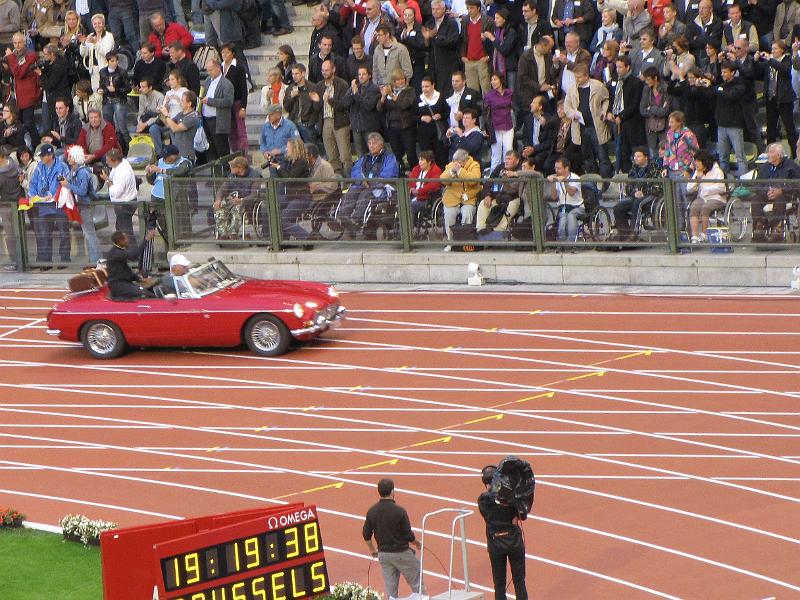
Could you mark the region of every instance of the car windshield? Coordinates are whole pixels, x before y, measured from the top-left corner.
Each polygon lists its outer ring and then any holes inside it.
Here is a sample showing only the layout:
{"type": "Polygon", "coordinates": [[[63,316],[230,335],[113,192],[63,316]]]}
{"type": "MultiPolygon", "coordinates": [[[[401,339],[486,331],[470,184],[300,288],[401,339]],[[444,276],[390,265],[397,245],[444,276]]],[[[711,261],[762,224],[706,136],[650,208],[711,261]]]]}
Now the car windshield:
{"type": "Polygon", "coordinates": [[[197,295],[204,296],[238,283],[243,280],[238,276],[234,274],[220,261],[213,261],[209,263],[193,269],[187,273],[186,279],[197,295]]]}

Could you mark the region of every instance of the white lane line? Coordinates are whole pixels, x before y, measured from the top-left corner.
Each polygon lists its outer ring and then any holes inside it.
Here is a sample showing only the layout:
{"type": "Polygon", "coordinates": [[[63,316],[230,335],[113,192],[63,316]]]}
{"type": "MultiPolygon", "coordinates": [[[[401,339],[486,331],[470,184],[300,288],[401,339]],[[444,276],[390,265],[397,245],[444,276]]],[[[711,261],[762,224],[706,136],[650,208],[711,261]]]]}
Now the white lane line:
{"type": "MultiPolygon", "coordinates": [[[[527,315],[535,317],[550,315],[635,316],[677,316],[681,317],[694,316],[735,317],[800,317],[800,313],[769,313],[747,312],[657,311],[611,311],[603,310],[597,311],[541,309],[534,312],[530,310],[488,310],[481,307],[480,314],[519,315],[527,315]]],[[[460,314],[475,315],[475,311],[467,309],[402,309],[383,308],[379,309],[348,309],[348,314],[369,313],[384,314],[388,313],[407,314],[460,314]]]]}
{"type": "MultiPolygon", "coordinates": [[[[722,331],[716,330],[671,330],[627,329],[580,329],[520,328],[500,327],[501,331],[511,333],[536,333],[547,334],[552,333],[567,334],[571,333],[584,334],[609,334],[621,336],[636,335],[644,335],[715,336],[799,336],[800,332],[787,331],[779,332],[766,332],[755,330],[722,331]]],[[[468,333],[456,325],[433,324],[421,327],[417,324],[408,324],[402,323],[395,327],[369,327],[361,328],[342,326],[337,329],[341,331],[378,332],[438,332],[445,331],[451,333],[468,333]]],[[[357,317],[347,317],[353,321],[370,321],[367,319],[361,319],[357,317]]],[[[475,330],[482,333],[497,333],[484,330],[475,330]]]]}
{"type": "Polygon", "coordinates": [[[40,319],[35,319],[24,325],[15,328],[10,330],[6,333],[0,334],[0,338],[5,338],[8,336],[18,332],[32,327],[44,321],[44,318],[38,318],[40,319]]]}
{"type": "MultiPolygon", "coordinates": [[[[670,507],[664,507],[662,510],[713,522],[757,533],[763,530],[702,515],[698,515],[670,507]]],[[[744,487],[731,482],[720,482],[693,475],[652,467],[633,464],[644,470],[671,475],[684,476],[701,481],[705,481],[738,488],[744,487]]],[[[418,458],[411,456],[407,458],[413,462],[433,465],[439,468],[460,468],[471,472],[472,469],[439,461],[418,458]]],[[[275,439],[264,434],[257,435],[234,432],[216,432],[222,435],[245,437],[249,438],[254,437],[274,441],[275,439]]],[[[61,413],[54,413],[60,416],[92,420],[123,422],[121,419],[111,419],[99,417],[91,417],[79,415],[65,415],[61,413]]],[[[800,540],[796,540],[771,532],[765,532],[761,534],[794,543],[800,543],[800,540]]],[[[605,457],[588,457],[588,458],[628,466],[632,464],[605,457]]],[[[391,452],[373,452],[367,453],[384,458],[394,458],[398,456],[391,452]]],[[[334,447],[341,448],[344,447],[326,443],[308,442],[309,446],[328,448],[334,447]]],[[[630,502],[643,506],[660,509],[660,505],[629,499],[630,502]]],[[[33,439],[29,436],[18,436],[11,434],[0,434],[0,435],[17,439],[33,439]]],[[[177,429],[195,431],[199,428],[183,426],[173,426],[177,429]]],[[[528,449],[531,447],[522,444],[504,443],[504,449],[510,446],[521,446],[528,449]]],[[[583,457],[576,453],[561,452],[561,456],[583,457]]],[[[484,438],[478,438],[454,433],[455,437],[463,437],[485,441],[484,438]]],[[[586,493],[612,498],[611,496],[593,491],[587,491],[586,493]]],[[[19,411],[34,414],[53,414],[40,411],[19,411]]],[[[550,449],[534,448],[540,451],[558,452],[550,449]]],[[[141,424],[140,421],[124,420],[130,423],[141,424]]],[[[366,452],[359,449],[348,448],[354,452],[366,452]]],[[[558,485],[551,482],[543,482],[543,485],[558,485]]],[[[196,405],[209,403],[195,401],[196,405]]],[[[569,487],[570,490],[576,491],[580,488],[569,487]]],[[[288,441],[279,438],[279,443],[288,441]]],[[[768,491],[767,495],[776,495],[768,491]]],[[[214,430],[203,428],[203,431],[214,430]]],[[[411,432],[416,428],[408,428],[411,432]]],[[[746,488],[750,490],[757,491],[753,488],[746,488]]],[[[292,440],[287,440],[294,443],[299,443],[292,440]]],[[[613,497],[613,499],[618,499],[623,497],[613,497]]],[[[489,440],[496,443],[496,440],[489,440]]],[[[111,393],[117,395],[121,394],[111,393]]]]}
{"type": "MultiPolygon", "coordinates": [[[[521,415],[525,417],[576,425],[610,431],[626,431],[639,434],[645,437],[652,437],[729,452],[738,452],[783,462],[796,463],[782,458],[756,452],[736,449],[685,438],[673,438],[600,425],[537,415],[521,415]]],[[[669,471],[649,466],[639,465],[602,457],[588,457],[579,453],[569,453],[562,450],[563,454],[591,460],[595,460],[647,470],[695,478],[699,480],[714,484],[738,489],[756,494],[777,497],[793,502],[800,502],[800,498],[789,496],[730,482],[722,482],[683,473],[669,471]]],[[[139,370],[125,370],[126,373],[137,373],[141,375],[159,375],[178,378],[183,377],[215,381],[230,381],[234,383],[243,383],[240,379],[203,376],[177,372],[162,373],[139,370]]],[[[346,419],[329,415],[302,412],[293,414],[302,417],[316,418],[334,421],[356,422],[363,424],[375,425],[376,423],[359,419],[346,419]]],[[[400,396],[391,396],[358,391],[346,392],[360,396],[388,398],[404,401],[417,402],[400,396]]],[[[456,434],[472,440],[487,441],[491,443],[497,443],[496,439],[464,434],[458,434],[453,430],[448,430],[447,434],[456,434]]],[[[60,367],[69,369],[76,368],[98,370],[114,370],[114,367],[78,367],[63,363],[60,367]]],[[[530,450],[549,451],[558,451],[551,448],[530,445],[517,442],[519,446],[530,450]]],[[[174,400],[188,404],[195,403],[199,406],[210,403],[194,401],[174,400]]],[[[10,384],[0,384],[5,386],[37,388],[32,385],[10,384]]],[[[310,386],[294,386],[286,384],[286,388],[315,389],[310,386]]],[[[127,397],[139,397],[134,395],[109,392],[104,395],[121,395],[127,397]]],[[[267,409],[261,409],[257,407],[245,407],[245,410],[251,410],[271,412],[267,409]]],[[[295,360],[274,358],[265,360],[292,362],[299,362],[295,360]]],[[[409,431],[426,431],[423,429],[412,427],[405,427],[409,431]]],[[[98,394],[101,392],[85,391],[80,392],[84,394],[98,394]]],[[[427,432],[441,434],[439,430],[427,430],[427,432]]],[[[514,411],[496,411],[515,415],[514,411]]],[[[248,358],[258,361],[260,357],[248,356],[248,358]]],[[[377,368],[365,367],[365,370],[381,370],[377,368]]],[[[447,406],[459,406],[452,403],[443,403],[447,406]]],[[[256,382],[244,380],[247,384],[256,382]]],[[[505,443],[513,445],[513,440],[505,443]]],[[[450,377],[452,379],[466,379],[450,377]]],[[[8,411],[13,409],[0,409],[8,411]]],[[[738,418],[746,420],[745,417],[738,418]]]]}
{"type": "MultiPolygon", "coordinates": [[[[587,533],[591,533],[602,537],[606,537],[627,543],[657,550],[663,553],[677,556],[764,581],[795,591],[800,591],[800,587],[762,574],[725,563],[665,546],[648,542],[634,538],[580,525],[565,522],[537,515],[530,516],[536,520],[558,526],[565,527],[587,533]]],[[[92,476],[96,476],[129,479],[136,481],[150,481],[144,478],[131,477],[107,473],[79,471],[71,468],[55,467],[43,465],[32,465],[41,466],[58,471],[75,472],[92,476]]],[[[340,512],[350,518],[354,517],[361,520],[360,516],[340,512]]],[[[466,500],[449,498],[447,500],[466,503],[466,500]]],[[[0,463],[15,464],[11,461],[0,461],[0,463]]],[[[480,543],[470,539],[470,543],[480,543]]],[[[431,496],[440,499],[445,499],[438,496],[431,496]]],[[[326,509],[320,509],[321,512],[326,512],[326,509]]],[[[367,483],[370,487],[373,483],[367,483]]],[[[28,462],[27,466],[31,466],[28,462]]]]}
{"type": "MultiPolygon", "coordinates": [[[[61,298],[49,298],[26,296],[12,296],[0,295],[0,300],[27,300],[34,301],[53,302],[57,302],[61,300],[61,298]]],[[[17,308],[13,306],[3,306],[2,309],[8,309],[13,310],[17,308]]],[[[40,307],[43,311],[46,307],[40,307]]]]}

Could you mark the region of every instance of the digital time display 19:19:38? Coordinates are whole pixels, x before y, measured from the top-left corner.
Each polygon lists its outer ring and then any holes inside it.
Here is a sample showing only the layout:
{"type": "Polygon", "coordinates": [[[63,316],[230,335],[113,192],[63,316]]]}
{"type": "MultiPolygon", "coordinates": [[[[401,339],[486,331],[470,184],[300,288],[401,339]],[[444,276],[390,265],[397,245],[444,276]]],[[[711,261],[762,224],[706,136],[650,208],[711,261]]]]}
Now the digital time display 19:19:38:
{"type": "MultiPolygon", "coordinates": [[[[168,557],[161,560],[161,568],[166,591],[173,591],[222,577],[226,577],[314,554],[323,550],[317,521],[312,521],[283,529],[255,535],[190,552],[168,557]]],[[[309,563],[294,569],[285,569],[284,578],[289,599],[314,594],[313,588],[323,584],[320,590],[327,586],[324,561],[309,563]],[[299,593],[309,583],[315,583],[312,588],[299,593]]],[[[254,598],[275,600],[282,596],[262,595],[257,591],[246,595],[213,595],[214,600],[254,598]]],[[[275,589],[275,582],[271,581],[284,571],[277,571],[260,578],[267,580],[266,590],[275,589]]],[[[249,590],[261,590],[261,583],[242,581],[249,590]]],[[[199,594],[198,598],[212,599],[211,595],[199,594]]]]}

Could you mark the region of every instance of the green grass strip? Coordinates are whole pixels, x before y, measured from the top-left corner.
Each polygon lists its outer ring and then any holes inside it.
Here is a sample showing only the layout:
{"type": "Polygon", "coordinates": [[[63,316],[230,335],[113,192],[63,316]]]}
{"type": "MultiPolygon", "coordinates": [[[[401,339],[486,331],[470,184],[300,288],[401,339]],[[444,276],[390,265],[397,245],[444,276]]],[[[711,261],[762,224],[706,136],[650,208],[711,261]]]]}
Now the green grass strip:
{"type": "Polygon", "coordinates": [[[3,600],[23,600],[53,598],[61,600],[102,600],[102,585],[100,551],[99,547],[86,547],[76,542],[66,542],[61,535],[21,528],[0,528],[0,595],[3,600]]]}

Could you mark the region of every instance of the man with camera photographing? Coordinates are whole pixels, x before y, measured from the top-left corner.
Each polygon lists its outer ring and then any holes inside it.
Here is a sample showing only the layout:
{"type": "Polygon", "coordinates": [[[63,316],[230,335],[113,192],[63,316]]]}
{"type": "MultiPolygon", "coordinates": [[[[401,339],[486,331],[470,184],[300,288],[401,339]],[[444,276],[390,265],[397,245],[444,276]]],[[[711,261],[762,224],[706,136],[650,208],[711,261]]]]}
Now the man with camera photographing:
{"type": "Polygon", "coordinates": [[[278,104],[273,104],[268,107],[267,121],[262,127],[259,147],[265,159],[262,169],[276,166],[278,161],[286,155],[288,139],[296,137],[301,137],[294,123],[282,116],[282,107],[278,104]]]}
{"type": "Polygon", "coordinates": [[[39,79],[36,69],[38,58],[36,52],[27,50],[25,36],[22,32],[17,32],[12,37],[13,51],[10,47],[5,50],[5,61],[13,78],[17,107],[20,113],[21,120],[31,137],[31,147],[35,148],[40,143],[40,136],[36,126],[34,112],[38,105],[41,94],[39,79]]]}
{"type": "Polygon", "coordinates": [[[37,62],[35,71],[38,75],[40,84],[43,90],[41,131],[44,136],[50,131],[56,120],[54,106],[57,98],[70,98],[71,87],[67,62],[56,45],[48,43],[42,51],[42,58],[37,62]]]}
{"type": "Polygon", "coordinates": [[[478,497],[478,506],[486,525],[487,547],[492,571],[495,594],[495,600],[506,600],[506,563],[510,564],[513,585],[517,600],[527,600],[527,591],[525,583],[525,547],[523,535],[518,523],[518,515],[514,507],[499,504],[496,493],[492,490],[492,483],[497,467],[490,465],[483,468],[480,479],[487,489],[478,497]]]}

